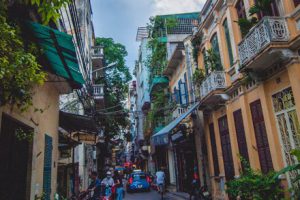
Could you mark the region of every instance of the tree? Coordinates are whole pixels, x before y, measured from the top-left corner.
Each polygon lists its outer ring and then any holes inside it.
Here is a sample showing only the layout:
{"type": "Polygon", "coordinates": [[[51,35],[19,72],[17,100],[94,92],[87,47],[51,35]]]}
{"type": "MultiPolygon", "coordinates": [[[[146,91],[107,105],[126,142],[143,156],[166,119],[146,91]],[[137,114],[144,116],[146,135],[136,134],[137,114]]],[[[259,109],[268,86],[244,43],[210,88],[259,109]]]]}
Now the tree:
{"type": "Polygon", "coordinates": [[[127,127],[129,123],[127,116],[128,116],[128,111],[124,109],[124,102],[127,96],[128,90],[128,83],[132,78],[128,68],[125,63],[125,57],[127,56],[127,52],[125,46],[119,43],[117,43],[111,38],[96,38],[96,45],[102,46],[104,51],[105,58],[104,65],[106,66],[115,63],[112,67],[105,69],[105,76],[100,78],[96,80],[96,84],[102,83],[105,87],[104,93],[105,109],[98,112],[100,118],[100,122],[105,128],[106,135],[109,139],[116,135],[120,134],[121,130],[127,127]]]}

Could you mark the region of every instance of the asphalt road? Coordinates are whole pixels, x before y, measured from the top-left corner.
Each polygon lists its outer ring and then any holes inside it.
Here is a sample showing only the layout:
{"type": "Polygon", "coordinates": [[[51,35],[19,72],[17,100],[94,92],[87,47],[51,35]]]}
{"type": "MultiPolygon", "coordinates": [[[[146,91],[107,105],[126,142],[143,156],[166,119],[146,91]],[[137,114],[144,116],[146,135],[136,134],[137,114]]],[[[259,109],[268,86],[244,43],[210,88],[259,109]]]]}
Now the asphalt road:
{"type": "Polygon", "coordinates": [[[126,192],[124,200],[160,200],[160,198],[159,194],[155,191],[151,190],[151,192],[144,192],[128,193],[126,192]]]}

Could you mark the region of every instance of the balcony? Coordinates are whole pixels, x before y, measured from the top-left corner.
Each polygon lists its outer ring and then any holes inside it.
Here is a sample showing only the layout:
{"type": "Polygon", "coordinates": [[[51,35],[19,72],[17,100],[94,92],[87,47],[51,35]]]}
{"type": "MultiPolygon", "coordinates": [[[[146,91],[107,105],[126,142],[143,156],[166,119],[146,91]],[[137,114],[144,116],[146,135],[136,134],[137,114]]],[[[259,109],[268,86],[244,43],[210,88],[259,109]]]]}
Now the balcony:
{"type": "Polygon", "coordinates": [[[102,59],[103,57],[103,48],[100,46],[94,46],[93,48],[92,46],[91,53],[92,59],[102,59]]]}
{"type": "Polygon", "coordinates": [[[242,70],[246,69],[250,69],[254,70],[259,71],[263,70],[272,65],[276,63],[284,61],[290,58],[291,52],[287,47],[288,42],[290,38],[290,35],[286,20],[284,17],[264,17],[258,24],[253,27],[240,43],[238,46],[239,55],[241,67],[242,70]]]}
{"type": "Polygon", "coordinates": [[[153,91],[158,91],[160,89],[164,88],[169,85],[169,81],[168,77],[164,76],[155,76],[152,81],[152,83],[150,87],[150,95],[151,95],[153,91]]]}
{"type": "Polygon", "coordinates": [[[104,98],[104,85],[100,84],[96,84],[98,85],[93,85],[93,96],[95,100],[100,100],[104,98]]]}
{"type": "Polygon", "coordinates": [[[208,100],[208,102],[214,102],[214,100],[217,100],[214,94],[218,94],[218,91],[222,90],[226,88],[226,84],[225,73],[224,71],[213,71],[212,73],[208,75],[208,76],[202,83],[200,87],[200,93],[201,101],[208,100]]]}

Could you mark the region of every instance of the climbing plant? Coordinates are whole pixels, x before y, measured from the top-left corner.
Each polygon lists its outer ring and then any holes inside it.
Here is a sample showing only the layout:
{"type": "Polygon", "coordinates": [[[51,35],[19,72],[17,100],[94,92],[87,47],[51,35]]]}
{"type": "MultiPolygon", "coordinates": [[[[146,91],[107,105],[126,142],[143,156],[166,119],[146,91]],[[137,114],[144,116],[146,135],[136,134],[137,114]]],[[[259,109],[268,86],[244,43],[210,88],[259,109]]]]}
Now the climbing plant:
{"type": "Polygon", "coordinates": [[[192,79],[195,86],[199,87],[205,78],[205,74],[203,69],[196,68],[193,74],[192,79]]]}
{"type": "Polygon", "coordinates": [[[193,57],[194,61],[198,64],[198,55],[201,43],[202,43],[202,35],[198,36],[195,36],[197,37],[193,38],[192,42],[193,50],[193,57]]]}
{"type": "Polygon", "coordinates": [[[204,56],[204,60],[205,66],[207,66],[209,68],[210,72],[217,70],[222,69],[221,62],[219,57],[213,49],[212,48],[207,50],[204,56]]]}

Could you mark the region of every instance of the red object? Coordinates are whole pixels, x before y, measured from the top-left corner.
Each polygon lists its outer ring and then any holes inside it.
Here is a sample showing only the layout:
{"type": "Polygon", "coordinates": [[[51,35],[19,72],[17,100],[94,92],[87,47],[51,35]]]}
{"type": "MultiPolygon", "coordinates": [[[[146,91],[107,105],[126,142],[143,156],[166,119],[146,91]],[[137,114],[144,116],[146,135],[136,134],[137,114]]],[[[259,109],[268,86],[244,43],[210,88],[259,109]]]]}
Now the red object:
{"type": "Polygon", "coordinates": [[[150,177],[148,176],[147,175],[146,179],[148,183],[151,183],[152,182],[150,177]]]}
{"type": "Polygon", "coordinates": [[[133,178],[132,177],[128,179],[130,180],[128,180],[129,184],[132,184],[133,182],[133,178]]]}

